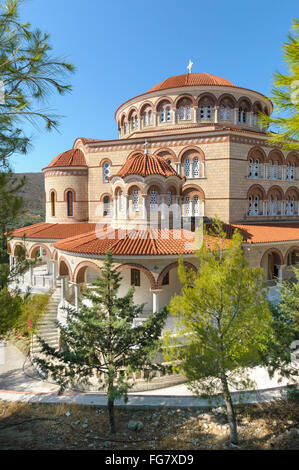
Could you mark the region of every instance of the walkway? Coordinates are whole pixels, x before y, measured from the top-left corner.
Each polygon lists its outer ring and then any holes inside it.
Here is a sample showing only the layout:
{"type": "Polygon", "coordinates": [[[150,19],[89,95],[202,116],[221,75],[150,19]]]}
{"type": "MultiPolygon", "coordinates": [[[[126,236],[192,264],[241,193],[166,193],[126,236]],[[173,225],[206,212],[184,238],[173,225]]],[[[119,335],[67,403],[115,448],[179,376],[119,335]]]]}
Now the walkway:
{"type": "MultiPolygon", "coordinates": [[[[0,347],[0,399],[12,401],[38,401],[55,403],[62,402],[97,405],[102,406],[106,405],[107,400],[105,393],[87,392],[75,392],[65,393],[59,397],[57,394],[58,389],[57,385],[41,380],[35,370],[17,348],[8,342],[5,347],[0,347]]],[[[180,408],[181,407],[211,407],[211,405],[218,405],[223,402],[210,401],[202,399],[193,398],[191,393],[185,385],[178,385],[162,389],[140,392],[134,392],[129,394],[129,402],[125,405],[123,400],[116,401],[116,405],[120,405],[137,407],[150,407],[163,406],[180,408]]],[[[242,402],[258,402],[268,400],[279,399],[286,392],[282,389],[289,383],[285,378],[280,384],[277,376],[270,380],[266,370],[260,368],[253,369],[251,376],[256,381],[258,391],[239,394],[238,392],[233,392],[234,401],[237,402],[242,396],[242,402]]]]}

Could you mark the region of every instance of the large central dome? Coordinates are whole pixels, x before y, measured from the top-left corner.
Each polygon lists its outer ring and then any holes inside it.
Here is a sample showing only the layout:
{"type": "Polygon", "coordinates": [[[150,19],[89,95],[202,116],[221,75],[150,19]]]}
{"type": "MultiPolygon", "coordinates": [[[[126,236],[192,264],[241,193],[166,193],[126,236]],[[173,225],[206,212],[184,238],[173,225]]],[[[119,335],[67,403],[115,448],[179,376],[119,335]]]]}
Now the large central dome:
{"type": "Polygon", "coordinates": [[[166,89],[182,87],[193,86],[212,86],[210,85],[219,86],[228,86],[237,87],[233,83],[224,78],[216,76],[206,73],[186,73],[186,74],[170,77],[151,88],[147,93],[151,92],[166,89]]]}

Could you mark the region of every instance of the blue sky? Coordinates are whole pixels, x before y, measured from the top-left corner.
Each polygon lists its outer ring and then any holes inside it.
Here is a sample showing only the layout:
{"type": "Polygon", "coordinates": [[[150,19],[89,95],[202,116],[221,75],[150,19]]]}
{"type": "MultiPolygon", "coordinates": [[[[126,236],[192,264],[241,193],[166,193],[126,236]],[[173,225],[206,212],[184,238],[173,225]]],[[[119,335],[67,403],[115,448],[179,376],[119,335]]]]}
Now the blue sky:
{"type": "Polygon", "coordinates": [[[63,97],[51,96],[47,106],[61,116],[59,131],[47,132],[42,126],[38,129],[26,126],[26,131],[32,138],[33,149],[25,156],[17,156],[12,160],[15,172],[39,171],[58,154],[71,148],[76,137],[107,139],[117,138],[117,128],[114,118],[114,112],[121,103],[132,97],[144,92],[167,77],[186,73],[189,59],[194,61],[193,72],[205,72],[224,77],[240,86],[256,90],[266,95],[270,94],[272,72],[284,69],[282,58],[282,44],[286,39],[293,18],[299,17],[298,0],[252,0],[248,2],[232,0],[191,0],[183,2],[176,0],[152,0],[147,2],[132,0],[27,0],[21,10],[23,20],[29,21],[32,25],[50,33],[50,42],[56,55],[65,57],[76,66],[76,73],[69,77],[73,87],[72,93],[63,97]]]}

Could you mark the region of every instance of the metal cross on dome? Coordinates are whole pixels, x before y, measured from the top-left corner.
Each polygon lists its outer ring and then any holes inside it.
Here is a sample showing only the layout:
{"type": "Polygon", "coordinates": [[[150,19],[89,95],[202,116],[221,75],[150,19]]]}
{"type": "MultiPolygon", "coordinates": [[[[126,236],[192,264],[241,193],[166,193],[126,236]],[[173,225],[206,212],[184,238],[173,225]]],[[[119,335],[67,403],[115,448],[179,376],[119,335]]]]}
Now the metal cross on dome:
{"type": "Polygon", "coordinates": [[[194,62],[192,62],[191,58],[189,61],[188,67],[187,65],[187,69],[189,70],[189,73],[192,73],[192,68],[194,64],[194,62]]]}

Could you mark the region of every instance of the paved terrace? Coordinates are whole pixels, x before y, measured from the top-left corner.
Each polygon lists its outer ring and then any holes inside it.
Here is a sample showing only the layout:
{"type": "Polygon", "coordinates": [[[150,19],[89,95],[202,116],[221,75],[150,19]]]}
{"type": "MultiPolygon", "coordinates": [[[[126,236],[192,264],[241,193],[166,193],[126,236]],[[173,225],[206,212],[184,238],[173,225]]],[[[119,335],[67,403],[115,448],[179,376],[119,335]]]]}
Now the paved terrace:
{"type": "MultiPolygon", "coordinates": [[[[105,393],[72,391],[57,396],[58,389],[57,385],[41,380],[36,371],[25,357],[16,347],[9,343],[0,345],[0,399],[4,400],[13,401],[58,403],[60,402],[106,406],[107,400],[105,393]]],[[[143,407],[147,408],[160,406],[169,407],[209,407],[223,403],[221,401],[193,398],[191,393],[184,384],[161,389],[130,393],[128,403],[124,404],[123,400],[118,400],[115,405],[130,407],[143,407]]],[[[256,391],[251,391],[240,393],[232,389],[234,402],[238,402],[241,397],[242,403],[259,402],[279,399],[285,395],[285,386],[294,382],[284,379],[280,383],[277,375],[270,379],[265,369],[258,367],[251,370],[251,377],[256,383],[256,391]]]]}

